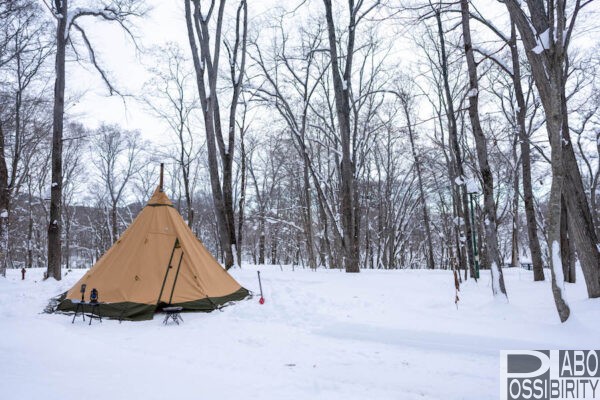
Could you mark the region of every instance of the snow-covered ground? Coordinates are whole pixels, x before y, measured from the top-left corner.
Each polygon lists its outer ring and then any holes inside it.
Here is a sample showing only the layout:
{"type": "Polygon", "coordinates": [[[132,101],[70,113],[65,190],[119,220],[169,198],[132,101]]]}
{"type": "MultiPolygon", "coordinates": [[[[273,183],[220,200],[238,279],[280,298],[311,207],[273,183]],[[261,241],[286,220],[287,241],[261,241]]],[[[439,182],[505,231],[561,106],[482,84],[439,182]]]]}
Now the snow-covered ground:
{"type": "MultiPolygon", "coordinates": [[[[492,298],[488,272],[478,283],[471,281],[463,285],[458,310],[454,304],[454,287],[450,271],[363,271],[357,275],[325,270],[317,271],[261,266],[266,303],[259,306],[257,297],[213,313],[183,314],[184,324],[164,326],[160,314],[154,320],[141,322],[95,321],[91,326],[79,320],[73,325],[69,316],[42,314],[49,298],[66,290],[82,275],[83,271],[71,271],[61,282],[41,281],[43,270],[30,270],[25,281],[20,280],[20,271],[10,270],[6,279],[0,278],[0,399],[208,399],[494,399],[499,397],[499,349],[599,348],[600,340],[600,299],[588,300],[580,273],[577,284],[567,284],[566,292],[573,314],[567,324],[559,324],[548,281],[534,284],[531,273],[520,269],[505,270],[510,302],[492,298]]],[[[257,293],[256,267],[246,266],[231,273],[245,287],[257,293]]]]}

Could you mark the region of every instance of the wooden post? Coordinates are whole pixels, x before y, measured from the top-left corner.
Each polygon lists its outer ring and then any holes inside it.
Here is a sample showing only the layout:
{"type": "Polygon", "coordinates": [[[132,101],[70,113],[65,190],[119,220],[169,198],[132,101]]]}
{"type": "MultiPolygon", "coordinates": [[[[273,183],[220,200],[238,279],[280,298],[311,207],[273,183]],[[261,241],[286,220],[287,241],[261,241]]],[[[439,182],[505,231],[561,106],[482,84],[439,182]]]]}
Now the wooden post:
{"type": "Polygon", "coordinates": [[[164,167],[164,163],[161,163],[160,166],[160,174],[159,187],[159,191],[162,192],[163,192],[163,181],[164,167]]]}

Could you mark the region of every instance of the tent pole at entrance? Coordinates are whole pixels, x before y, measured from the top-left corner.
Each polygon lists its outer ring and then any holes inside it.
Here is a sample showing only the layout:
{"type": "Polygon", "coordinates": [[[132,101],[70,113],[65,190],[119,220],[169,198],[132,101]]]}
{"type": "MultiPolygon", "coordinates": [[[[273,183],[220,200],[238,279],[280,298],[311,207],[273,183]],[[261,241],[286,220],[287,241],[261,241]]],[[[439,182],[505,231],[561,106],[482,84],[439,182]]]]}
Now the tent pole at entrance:
{"type": "Polygon", "coordinates": [[[178,275],[179,273],[182,260],[183,256],[183,252],[182,250],[178,264],[174,281],[172,288],[171,294],[169,300],[169,305],[172,304],[172,298],[174,293],[174,289],[177,282],[178,275]]]}
{"type": "Polygon", "coordinates": [[[163,293],[164,287],[165,286],[168,274],[171,267],[171,264],[175,250],[180,247],[179,242],[177,237],[176,239],[169,260],[165,274],[162,284],[161,288],[156,305],[157,308],[158,306],[163,293]]]}

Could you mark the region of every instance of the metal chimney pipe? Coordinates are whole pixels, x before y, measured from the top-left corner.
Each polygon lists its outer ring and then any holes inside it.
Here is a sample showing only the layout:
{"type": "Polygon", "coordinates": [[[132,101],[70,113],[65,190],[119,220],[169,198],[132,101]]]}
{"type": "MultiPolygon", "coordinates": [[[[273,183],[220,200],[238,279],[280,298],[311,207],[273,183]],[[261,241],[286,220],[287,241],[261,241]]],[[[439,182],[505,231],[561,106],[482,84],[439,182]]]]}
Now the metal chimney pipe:
{"type": "Polygon", "coordinates": [[[160,173],[159,190],[161,192],[163,192],[163,183],[164,167],[164,163],[161,163],[160,166],[160,173]]]}

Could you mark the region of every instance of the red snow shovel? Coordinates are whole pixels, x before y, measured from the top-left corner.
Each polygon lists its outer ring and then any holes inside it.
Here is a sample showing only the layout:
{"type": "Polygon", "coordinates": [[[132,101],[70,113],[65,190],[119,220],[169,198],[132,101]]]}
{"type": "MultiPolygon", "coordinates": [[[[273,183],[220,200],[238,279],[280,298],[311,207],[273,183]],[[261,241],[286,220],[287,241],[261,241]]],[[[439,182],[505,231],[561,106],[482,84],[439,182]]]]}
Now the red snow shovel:
{"type": "Polygon", "coordinates": [[[262,286],[260,276],[260,271],[257,271],[258,275],[259,285],[260,291],[260,295],[259,304],[261,304],[261,305],[265,303],[265,300],[263,296],[262,286]]]}

